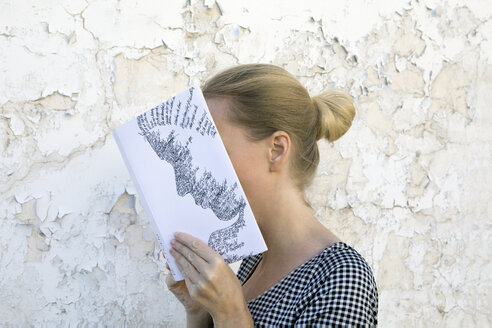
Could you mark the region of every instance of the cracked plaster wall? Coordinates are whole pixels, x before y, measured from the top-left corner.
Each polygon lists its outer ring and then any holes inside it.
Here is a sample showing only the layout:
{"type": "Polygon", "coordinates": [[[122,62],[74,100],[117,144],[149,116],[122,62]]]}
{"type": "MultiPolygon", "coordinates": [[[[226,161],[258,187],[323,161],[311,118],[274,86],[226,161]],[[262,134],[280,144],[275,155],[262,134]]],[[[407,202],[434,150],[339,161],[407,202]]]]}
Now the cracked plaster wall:
{"type": "Polygon", "coordinates": [[[115,127],[221,69],[237,63],[266,62],[283,66],[301,80],[312,94],[334,86],[347,89],[356,101],[357,115],[349,132],[332,145],[320,140],[322,158],[316,179],[307,192],[319,219],[366,258],[374,270],[380,295],[379,318],[381,327],[492,326],[491,276],[492,156],[492,4],[488,1],[311,1],[173,1],[53,1],[0,1],[0,323],[24,326],[108,325],[183,326],[185,313],[164,284],[166,270],[153,233],[110,132],[115,127]]]}

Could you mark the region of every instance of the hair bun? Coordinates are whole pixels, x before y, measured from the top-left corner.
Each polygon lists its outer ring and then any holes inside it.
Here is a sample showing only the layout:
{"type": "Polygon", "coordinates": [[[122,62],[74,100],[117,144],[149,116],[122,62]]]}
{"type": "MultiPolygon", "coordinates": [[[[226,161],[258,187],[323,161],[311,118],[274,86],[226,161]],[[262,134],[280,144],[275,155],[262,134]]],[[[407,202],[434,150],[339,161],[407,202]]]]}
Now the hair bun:
{"type": "Polygon", "coordinates": [[[315,108],[318,112],[318,127],[316,137],[316,141],[324,137],[333,142],[342,136],[347,132],[351,125],[356,113],[352,98],[344,91],[332,89],[312,97],[312,101],[315,108]]]}

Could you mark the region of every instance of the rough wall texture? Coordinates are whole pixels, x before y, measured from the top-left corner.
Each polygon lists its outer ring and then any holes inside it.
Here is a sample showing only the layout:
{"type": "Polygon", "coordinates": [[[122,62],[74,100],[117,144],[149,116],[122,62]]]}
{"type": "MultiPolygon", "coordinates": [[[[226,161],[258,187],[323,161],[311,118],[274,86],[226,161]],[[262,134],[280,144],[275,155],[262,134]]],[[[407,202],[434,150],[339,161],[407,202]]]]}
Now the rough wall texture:
{"type": "Polygon", "coordinates": [[[168,291],[164,281],[166,270],[153,233],[111,134],[112,129],[178,92],[228,66],[239,63],[266,62],[283,66],[301,80],[312,94],[334,86],[347,89],[357,102],[357,116],[349,132],[335,143],[319,142],[322,158],[316,178],[308,193],[319,219],[366,258],[374,270],[380,293],[379,319],[382,327],[407,326],[492,326],[492,248],[492,186],[492,5],[489,0],[450,1],[243,1],[135,1],[0,1],[0,323],[27,326],[109,325],[182,326],[184,310],[168,291]]]}

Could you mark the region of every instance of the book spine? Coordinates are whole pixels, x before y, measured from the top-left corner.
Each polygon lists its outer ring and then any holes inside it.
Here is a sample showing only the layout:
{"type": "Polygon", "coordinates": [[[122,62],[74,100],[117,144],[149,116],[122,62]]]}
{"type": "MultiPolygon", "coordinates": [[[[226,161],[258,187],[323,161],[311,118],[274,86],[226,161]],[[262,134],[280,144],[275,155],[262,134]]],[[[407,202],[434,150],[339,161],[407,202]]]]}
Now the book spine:
{"type": "Polygon", "coordinates": [[[149,220],[156,236],[158,243],[161,249],[164,253],[170,268],[171,273],[175,281],[185,280],[184,279],[176,265],[173,256],[169,253],[169,249],[168,244],[171,244],[163,238],[160,230],[155,221],[154,216],[150,207],[147,202],[144,194],[142,190],[134,173],[133,168],[128,159],[127,155],[120,138],[118,133],[118,129],[114,129],[113,134],[114,138],[121,153],[126,166],[130,174],[132,180],[136,188],[142,204],[147,214],[149,220]]]}

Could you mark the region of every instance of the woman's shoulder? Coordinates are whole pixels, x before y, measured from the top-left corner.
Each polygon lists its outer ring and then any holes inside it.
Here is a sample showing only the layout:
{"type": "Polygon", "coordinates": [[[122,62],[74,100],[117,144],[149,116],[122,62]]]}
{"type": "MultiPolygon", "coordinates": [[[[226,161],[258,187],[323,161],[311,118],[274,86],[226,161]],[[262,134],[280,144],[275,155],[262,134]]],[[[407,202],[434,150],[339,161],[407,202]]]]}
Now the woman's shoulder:
{"type": "MultiPolygon", "coordinates": [[[[348,274],[349,277],[360,279],[364,279],[367,283],[375,285],[375,283],[371,268],[363,256],[352,247],[344,242],[340,241],[330,245],[298,267],[289,274],[296,279],[302,279],[302,281],[309,282],[307,287],[314,287],[320,284],[325,284],[331,279],[336,279],[335,275],[332,274],[336,272],[348,274]]],[[[242,283],[254,269],[256,265],[261,258],[261,254],[258,254],[244,258],[240,265],[237,276],[242,283]]]]}
{"type": "Polygon", "coordinates": [[[320,276],[312,277],[324,280],[336,271],[349,271],[371,280],[374,280],[371,267],[362,255],[350,245],[340,241],[333,244],[323,250],[320,255],[322,255],[313,264],[320,276]]]}
{"type": "MultiPolygon", "coordinates": [[[[267,312],[276,306],[290,324],[294,322],[308,326],[323,324],[331,325],[342,322],[349,325],[377,325],[378,292],[371,268],[363,256],[352,247],[344,242],[336,242],[327,247],[294,270],[266,293],[247,304],[257,320],[263,320],[265,316],[270,318],[267,312]],[[285,314],[282,309],[291,309],[285,314]]],[[[261,258],[261,253],[244,259],[238,272],[238,277],[243,284],[261,258]]]]}
{"type": "MultiPolygon", "coordinates": [[[[363,288],[370,289],[372,293],[377,293],[376,283],[370,266],[363,256],[351,246],[344,242],[340,241],[332,244],[291,272],[292,280],[298,282],[299,286],[298,290],[308,294],[314,293],[319,289],[336,288],[336,285],[344,282],[356,288],[358,283],[364,284],[363,288]]],[[[245,263],[242,274],[247,275],[248,268],[254,268],[255,258],[251,258],[245,263]]]]}
{"type": "Polygon", "coordinates": [[[368,324],[372,326],[377,324],[378,302],[378,289],[371,268],[363,256],[352,247],[342,242],[337,242],[329,249],[325,249],[320,258],[313,265],[313,275],[309,278],[310,284],[303,290],[305,295],[302,313],[298,322],[308,324],[321,322],[327,324],[332,324],[336,322],[351,325],[368,324]]]}

